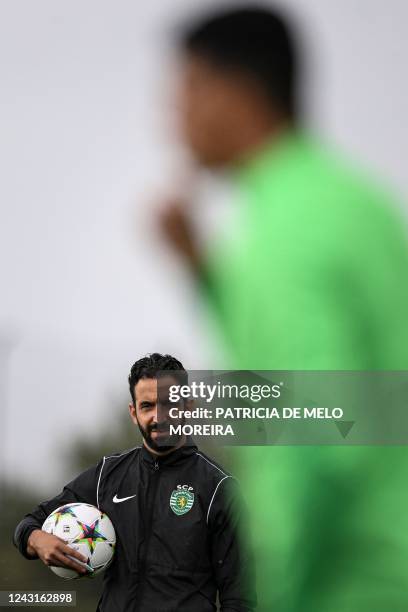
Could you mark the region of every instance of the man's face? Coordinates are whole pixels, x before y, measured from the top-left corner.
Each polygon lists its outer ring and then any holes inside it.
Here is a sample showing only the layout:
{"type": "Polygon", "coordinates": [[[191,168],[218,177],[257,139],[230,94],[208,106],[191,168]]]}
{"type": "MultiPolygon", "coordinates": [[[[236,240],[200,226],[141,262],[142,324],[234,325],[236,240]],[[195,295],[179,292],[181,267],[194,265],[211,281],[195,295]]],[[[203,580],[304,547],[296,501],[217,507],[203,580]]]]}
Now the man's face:
{"type": "Polygon", "coordinates": [[[168,390],[170,386],[176,384],[174,378],[165,376],[158,379],[144,378],[139,380],[135,386],[134,390],[135,394],[135,405],[129,403],[129,409],[131,417],[134,423],[137,424],[144,439],[150,448],[159,452],[163,452],[173,447],[179,440],[179,436],[170,436],[170,422],[174,425],[178,424],[174,419],[169,419],[169,408],[177,406],[174,403],[170,405],[168,398],[168,390]]]}
{"type": "Polygon", "coordinates": [[[191,152],[198,162],[207,167],[222,167],[234,161],[237,151],[237,144],[240,140],[240,131],[245,130],[246,122],[251,118],[253,98],[251,84],[241,76],[234,73],[219,69],[204,59],[194,56],[189,56],[184,63],[181,74],[179,93],[180,120],[182,136],[191,152]]]}

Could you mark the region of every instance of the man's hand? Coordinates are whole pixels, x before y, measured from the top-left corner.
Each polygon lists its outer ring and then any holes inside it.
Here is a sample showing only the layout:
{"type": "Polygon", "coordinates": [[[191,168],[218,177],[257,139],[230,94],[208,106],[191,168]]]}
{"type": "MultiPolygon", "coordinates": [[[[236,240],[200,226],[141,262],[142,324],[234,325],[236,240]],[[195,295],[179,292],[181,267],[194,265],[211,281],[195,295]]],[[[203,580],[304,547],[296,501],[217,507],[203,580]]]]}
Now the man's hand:
{"type": "Polygon", "coordinates": [[[87,559],[81,554],[57,536],[48,533],[39,529],[35,529],[29,536],[27,544],[27,551],[28,555],[33,556],[37,555],[43,562],[46,566],[57,566],[69,568],[81,574],[88,573],[86,568],[66,556],[68,555],[87,564],[87,559]]]}
{"type": "Polygon", "coordinates": [[[160,215],[159,221],[161,230],[167,240],[185,260],[192,270],[194,274],[199,276],[201,272],[201,255],[199,251],[193,226],[189,217],[186,205],[181,202],[175,201],[171,201],[165,206],[160,215]]]}

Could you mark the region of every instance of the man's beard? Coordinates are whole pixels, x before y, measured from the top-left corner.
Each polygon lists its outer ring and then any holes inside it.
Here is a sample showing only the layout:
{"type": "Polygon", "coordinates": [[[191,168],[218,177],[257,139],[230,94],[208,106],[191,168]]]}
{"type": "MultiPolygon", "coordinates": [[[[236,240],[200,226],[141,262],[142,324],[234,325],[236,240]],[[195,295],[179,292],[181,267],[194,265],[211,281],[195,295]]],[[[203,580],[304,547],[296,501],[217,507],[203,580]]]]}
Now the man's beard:
{"type": "Polygon", "coordinates": [[[162,453],[171,450],[180,440],[181,436],[176,434],[163,436],[154,440],[151,436],[152,432],[157,431],[165,431],[169,432],[169,424],[167,423],[154,424],[147,426],[147,428],[142,427],[137,419],[138,426],[141,434],[143,438],[146,442],[149,448],[157,452],[162,453]]]}

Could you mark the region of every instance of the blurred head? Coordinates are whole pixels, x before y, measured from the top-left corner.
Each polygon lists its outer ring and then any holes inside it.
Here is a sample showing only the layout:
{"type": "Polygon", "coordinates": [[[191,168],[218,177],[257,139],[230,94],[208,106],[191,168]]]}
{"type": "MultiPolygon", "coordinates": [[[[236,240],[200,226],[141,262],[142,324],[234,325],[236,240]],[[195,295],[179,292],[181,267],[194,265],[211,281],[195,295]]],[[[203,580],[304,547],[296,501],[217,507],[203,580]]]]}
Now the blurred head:
{"type": "Polygon", "coordinates": [[[182,66],[180,92],[181,126],[184,138],[194,157],[203,165],[213,167],[228,165],[247,155],[275,131],[293,122],[296,117],[295,82],[296,78],[296,62],[294,44],[285,21],[276,13],[266,8],[237,8],[212,15],[187,27],[180,37],[182,56],[182,66]]]}
{"type": "MultiPolygon", "coordinates": [[[[129,405],[130,416],[133,422],[137,424],[147,446],[152,450],[160,453],[167,452],[176,446],[180,438],[169,435],[169,390],[170,385],[182,385],[187,384],[187,373],[180,361],[169,355],[162,355],[158,353],[154,353],[135,362],[131,369],[128,379],[132,401],[129,405]]],[[[174,418],[171,423],[175,423],[174,418]]]]}

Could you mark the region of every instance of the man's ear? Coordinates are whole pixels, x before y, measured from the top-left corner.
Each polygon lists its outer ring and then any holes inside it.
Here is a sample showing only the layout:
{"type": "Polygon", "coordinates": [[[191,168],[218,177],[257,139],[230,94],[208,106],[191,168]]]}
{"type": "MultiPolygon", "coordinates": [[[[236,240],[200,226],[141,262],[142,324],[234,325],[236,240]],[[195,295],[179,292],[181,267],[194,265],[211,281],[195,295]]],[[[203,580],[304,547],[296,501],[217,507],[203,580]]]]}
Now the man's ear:
{"type": "Polygon", "coordinates": [[[136,408],[133,403],[129,403],[129,411],[131,419],[135,425],[136,423],[137,425],[136,408]]]}

